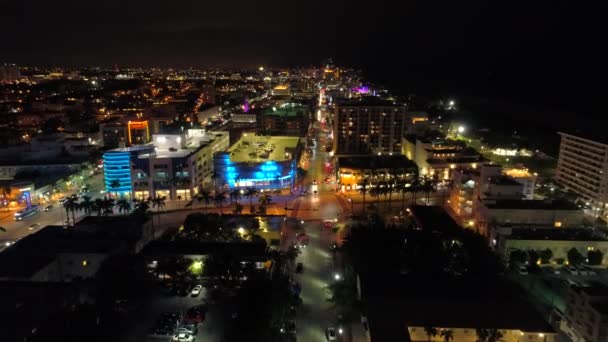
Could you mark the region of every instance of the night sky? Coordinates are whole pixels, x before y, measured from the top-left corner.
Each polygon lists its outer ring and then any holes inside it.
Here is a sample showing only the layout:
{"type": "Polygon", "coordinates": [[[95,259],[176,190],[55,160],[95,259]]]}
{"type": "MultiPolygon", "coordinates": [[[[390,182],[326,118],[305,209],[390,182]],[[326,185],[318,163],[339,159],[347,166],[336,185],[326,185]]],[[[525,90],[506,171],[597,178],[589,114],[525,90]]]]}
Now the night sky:
{"type": "Polygon", "coordinates": [[[92,65],[202,67],[206,66],[317,65],[326,57],[333,57],[337,62],[362,68],[372,79],[406,91],[497,97],[534,104],[548,105],[588,113],[601,112],[605,86],[596,87],[606,81],[606,1],[428,1],[352,1],[310,0],[255,1],[247,0],[199,1],[181,0],[27,1],[2,1],[0,8],[3,36],[0,59],[24,65],[58,65],[77,66],[92,65]]]}

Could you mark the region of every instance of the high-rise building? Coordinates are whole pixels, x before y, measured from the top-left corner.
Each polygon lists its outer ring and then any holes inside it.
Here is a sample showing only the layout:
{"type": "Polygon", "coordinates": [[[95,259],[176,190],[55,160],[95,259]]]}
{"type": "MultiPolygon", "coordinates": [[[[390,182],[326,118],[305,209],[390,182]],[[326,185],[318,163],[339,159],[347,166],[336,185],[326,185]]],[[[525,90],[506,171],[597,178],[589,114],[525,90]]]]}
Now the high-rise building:
{"type": "Polygon", "coordinates": [[[259,119],[257,119],[258,127],[258,132],[262,134],[273,135],[295,136],[302,137],[306,136],[308,129],[311,112],[309,107],[293,103],[287,103],[278,107],[273,107],[260,114],[259,119]]]}
{"type": "Polygon", "coordinates": [[[589,207],[593,216],[603,216],[607,214],[608,190],[608,141],[595,140],[562,132],[560,132],[561,140],[558,163],[556,171],[555,180],[567,190],[576,193],[589,207]]]}
{"type": "Polygon", "coordinates": [[[0,81],[8,81],[8,82],[17,80],[21,78],[21,76],[20,71],[18,66],[14,64],[1,64],[0,67],[0,81]]]}
{"type": "Polygon", "coordinates": [[[374,96],[366,96],[356,99],[338,100],[335,107],[333,122],[334,151],[336,155],[380,153],[397,154],[401,153],[401,142],[409,116],[404,107],[374,96]]]}

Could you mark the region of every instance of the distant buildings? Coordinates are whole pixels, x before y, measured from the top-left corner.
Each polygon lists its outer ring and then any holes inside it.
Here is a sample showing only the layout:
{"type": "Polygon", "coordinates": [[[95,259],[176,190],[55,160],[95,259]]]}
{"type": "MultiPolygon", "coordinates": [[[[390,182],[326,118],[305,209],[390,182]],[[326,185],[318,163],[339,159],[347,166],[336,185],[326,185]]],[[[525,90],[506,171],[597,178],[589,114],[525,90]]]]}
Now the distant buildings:
{"type": "Polygon", "coordinates": [[[302,149],[302,145],[298,137],[276,136],[258,136],[251,134],[244,134],[242,138],[225,152],[214,154],[215,183],[216,187],[242,188],[251,187],[259,189],[279,189],[293,186],[296,178],[296,168],[302,149]]]}
{"type": "Polygon", "coordinates": [[[561,322],[560,328],[575,342],[600,341],[604,341],[608,340],[608,287],[598,282],[594,282],[578,286],[573,286],[568,289],[566,300],[566,308],[565,317],[561,322]]]}
{"type": "Polygon", "coordinates": [[[259,134],[270,135],[278,135],[303,137],[307,134],[309,125],[311,112],[310,107],[294,103],[286,103],[286,104],[276,107],[269,108],[259,115],[258,124],[258,130],[259,134]]]}
{"type": "Polygon", "coordinates": [[[402,138],[406,129],[407,123],[411,119],[404,107],[374,96],[365,96],[357,99],[346,99],[339,101],[335,106],[333,120],[334,153],[338,155],[349,154],[366,154],[370,153],[377,154],[397,154],[401,153],[402,138]]]}
{"type": "Polygon", "coordinates": [[[154,135],[152,144],[136,146],[111,150],[104,154],[104,178],[107,191],[111,193],[121,193],[134,198],[163,197],[173,199],[190,200],[200,187],[209,186],[213,169],[213,154],[228,149],[229,136],[227,132],[207,132],[203,130],[191,129],[185,134],[162,134],[154,135]]]}
{"type": "Polygon", "coordinates": [[[21,75],[20,70],[18,66],[14,64],[0,64],[0,81],[4,81],[9,82],[15,81],[21,78],[21,75]]]}
{"type": "Polygon", "coordinates": [[[608,203],[608,143],[604,140],[592,140],[588,138],[571,134],[560,132],[561,140],[558,162],[555,177],[556,181],[563,186],[569,191],[576,193],[586,204],[590,206],[594,216],[605,216],[608,203]]]}

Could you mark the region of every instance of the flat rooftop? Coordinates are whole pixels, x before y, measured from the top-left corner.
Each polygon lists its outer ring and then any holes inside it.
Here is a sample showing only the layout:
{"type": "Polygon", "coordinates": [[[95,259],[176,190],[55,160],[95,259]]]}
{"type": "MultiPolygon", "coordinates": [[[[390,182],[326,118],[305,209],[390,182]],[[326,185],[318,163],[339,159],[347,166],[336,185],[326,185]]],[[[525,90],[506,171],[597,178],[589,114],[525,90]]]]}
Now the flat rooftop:
{"type": "Polygon", "coordinates": [[[490,183],[495,185],[514,186],[521,186],[521,183],[520,183],[516,181],[512,178],[508,176],[500,175],[502,176],[495,176],[490,178],[490,183]]]}
{"type": "Polygon", "coordinates": [[[575,204],[571,202],[563,200],[555,200],[551,201],[543,200],[526,200],[506,199],[502,199],[487,203],[483,205],[490,209],[509,209],[532,210],[580,210],[580,208],[575,204]]]}
{"type": "Polygon", "coordinates": [[[308,107],[300,104],[290,103],[277,107],[267,108],[261,115],[268,116],[291,117],[303,116],[308,114],[310,111],[308,107]]]}
{"type": "Polygon", "coordinates": [[[291,160],[295,156],[285,153],[290,149],[296,149],[300,142],[300,138],[296,137],[282,136],[261,136],[250,134],[244,134],[237,142],[228,149],[231,162],[262,162],[270,160],[277,161],[291,160]]]}
{"type": "Polygon", "coordinates": [[[363,156],[344,156],[338,157],[338,163],[339,167],[355,169],[385,168],[392,169],[396,169],[401,168],[406,169],[413,168],[417,168],[416,164],[403,155],[383,155],[379,156],[375,155],[367,155],[363,156]]]}
{"type": "Polygon", "coordinates": [[[582,228],[556,229],[555,227],[544,226],[546,227],[513,229],[511,233],[506,239],[521,240],[542,240],[565,241],[608,241],[605,237],[597,233],[590,229],[582,228]]]}
{"type": "Polygon", "coordinates": [[[392,102],[381,98],[377,96],[362,96],[358,98],[340,98],[335,101],[338,106],[383,106],[398,107],[402,107],[392,102]]]}

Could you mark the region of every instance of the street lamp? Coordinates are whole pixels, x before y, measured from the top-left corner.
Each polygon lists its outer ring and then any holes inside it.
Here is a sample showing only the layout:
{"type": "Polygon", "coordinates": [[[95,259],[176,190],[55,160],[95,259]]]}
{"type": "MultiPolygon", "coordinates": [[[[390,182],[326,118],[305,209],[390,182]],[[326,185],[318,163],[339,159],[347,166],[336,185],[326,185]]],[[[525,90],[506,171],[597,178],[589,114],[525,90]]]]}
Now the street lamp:
{"type": "Polygon", "coordinates": [[[349,203],[350,201],[351,209],[351,214],[354,214],[353,203],[352,199],[350,198],[348,198],[349,203]]]}
{"type": "Polygon", "coordinates": [[[338,330],[338,332],[340,335],[343,334],[343,329],[340,327],[338,330]]]}
{"type": "Polygon", "coordinates": [[[457,129],[458,133],[461,134],[465,132],[466,128],[464,126],[460,125],[457,129]]]}
{"type": "Polygon", "coordinates": [[[334,279],[337,281],[340,281],[341,279],[341,275],[339,273],[335,273],[334,275],[334,279]]]}

